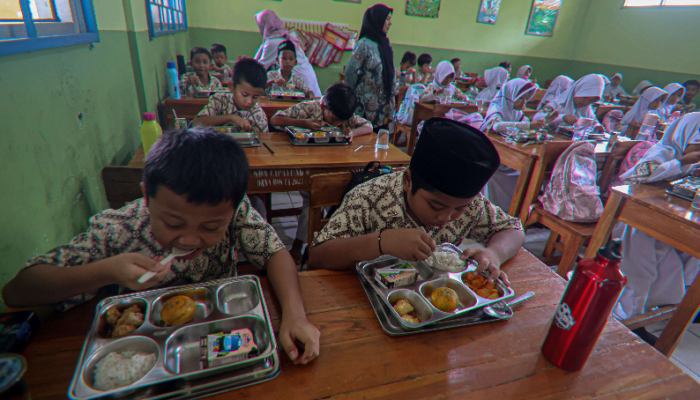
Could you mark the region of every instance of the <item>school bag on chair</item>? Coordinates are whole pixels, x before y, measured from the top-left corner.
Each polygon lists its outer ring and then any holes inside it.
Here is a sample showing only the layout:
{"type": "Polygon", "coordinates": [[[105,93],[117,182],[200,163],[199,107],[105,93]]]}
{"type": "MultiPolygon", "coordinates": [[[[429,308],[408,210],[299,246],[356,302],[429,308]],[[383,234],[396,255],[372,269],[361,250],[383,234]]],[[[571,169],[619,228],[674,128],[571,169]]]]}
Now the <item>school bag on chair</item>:
{"type": "Polygon", "coordinates": [[[413,120],[414,110],[416,102],[419,102],[420,97],[425,89],[424,84],[412,84],[414,85],[409,85],[404,99],[399,109],[396,114],[396,121],[403,125],[411,125],[413,120]]]}
{"type": "Polygon", "coordinates": [[[606,132],[614,132],[620,125],[624,115],[621,110],[611,110],[604,116],[602,124],[605,128],[606,132]]]}
{"type": "Polygon", "coordinates": [[[595,146],[589,142],[582,141],[573,143],[557,160],[553,169],[551,179],[544,192],[539,198],[543,209],[567,221],[584,223],[597,221],[603,213],[603,206],[600,197],[600,189],[596,183],[596,173],[595,146]]]}
{"type": "Polygon", "coordinates": [[[641,160],[649,149],[654,146],[654,143],[648,141],[644,141],[634,145],[628,152],[621,164],[617,176],[604,194],[607,197],[609,197],[611,188],[617,186],[624,185],[624,182],[620,178],[621,175],[636,165],[639,160],[641,160]]]}

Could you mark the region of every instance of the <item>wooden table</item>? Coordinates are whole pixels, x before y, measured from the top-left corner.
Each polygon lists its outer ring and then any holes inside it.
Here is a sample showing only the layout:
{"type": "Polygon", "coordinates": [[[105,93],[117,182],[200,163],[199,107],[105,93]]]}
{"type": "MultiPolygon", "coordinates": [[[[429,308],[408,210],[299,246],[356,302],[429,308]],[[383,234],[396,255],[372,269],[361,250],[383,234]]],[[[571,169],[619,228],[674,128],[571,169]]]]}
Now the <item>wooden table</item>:
{"type": "MultiPolygon", "coordinates": [[[[483,399],[529,398],[534,399],[571,399],[694,398],[700,389],[697,383],[669,360],[642,341],[614,319],[610,319],[583,371],[572,373],[557,369],[543,357],[540,350],[552,318],[565,287],[565,281],[523,249],[517,256],[505,266],[517,296],[531,289],[537,295],[518,307],[510,320],[397,338],[390,337],[383,332],[355,272],[312,271],[300,273],[301,288],[308,319],[321,330],[320,356],[307,366],[295,366],[283,354],[281,375],[271,381],[213,397],[219,399],[310,399],[327,398],[342,399],[379,398],[414,399],[456,398],[483,399]]],[[[29,366],[25,377],[32,399],[65,398],[85,337],[93,318],[96,299],[63,313],[54,312],[44,319],[37,335],[24,353],[29,366]]],[[[275,331],[279,329],[281,310],[267,280],[262,278],[263,289],[275,331]]]]}
{"type": "Polygon", "coordinates": [[[619,110],[623,112],[623,115],[630,107],[623,105],[619,105],[607,103],[603,103],[598,106],[596,113],[596,118],[602,123],[604,116],[609,112],[615,110],[619,110]]]}
{"type": "MultiPolygon", "coordinates": [[[[700,211],[691,207],[691,202],[665,193],[669,185],[664,182],[654,184],[642,184],[621,186],[612,188],[610,196],[585,254],[586,258],[593,257],[599,248],[606,243],[617,221],[622,222],[646,234],[696,258],[700,258],[700,249],[697,244],[700,233],[700,211]]],[[[671,356],[681,337],[694,317],[700,303],[700,279],[696,279],[677,308],[655,346],[661,353],[671,356]]],[[[662,312],[657,319],[667,319],[669,313],[662,312]]]]}
{"type": "Polygon", "coordinates": [[[413,120],[411,130],[407,142],[407,154],[412,155],[416,145],[418,133],[417,129],[420,122],[435,117],[442,118],[452,109],[458,109],[470,113],[478,112],[477,106],[464,104],[433,104],[417,102],[415,104],[413,120]]]}
{"type": "MultiPolygon", "coordinates": [[[[247,194],[254,194],[294,191],[311,189],[309,179],[311,175],[346,171],[351,168],[365,166],[372,161],[378,161],[383,165],[389,165],[393,167],[404,167],[410,164],[410,156],[390,144],[388,150],[375,149],[376,134],[371,134],[355,138],[349,146],[293,146],[290,142],[286,133],[276,133],[262,133],[258,136],[260,141],[266,143],[276,154],[272,154],[263,146],[244,149],[250,166],[250,176],[247,194]],[[361,144],[363,147],[355,151],[361,144]]],[[[143,168],[144,164],[143,151],[140,147],[127,167],[143,168]]]]}
{"type": "MultiPolygon", "coordinates": [[[[209,102],[209,98],[199,98],[188,96],[184,96],[179,100],[175,100],[167,98],[163,101],[164,113],[169,127],[174,125],[174,111],[178,117],[190,120],[194,119],[197,115],[209,102]]],[[[298,103],[297,101],[291,101],[271,100],[264,96],[258,102],[269,120],[277,111],[286,109],[298,103]]]]}

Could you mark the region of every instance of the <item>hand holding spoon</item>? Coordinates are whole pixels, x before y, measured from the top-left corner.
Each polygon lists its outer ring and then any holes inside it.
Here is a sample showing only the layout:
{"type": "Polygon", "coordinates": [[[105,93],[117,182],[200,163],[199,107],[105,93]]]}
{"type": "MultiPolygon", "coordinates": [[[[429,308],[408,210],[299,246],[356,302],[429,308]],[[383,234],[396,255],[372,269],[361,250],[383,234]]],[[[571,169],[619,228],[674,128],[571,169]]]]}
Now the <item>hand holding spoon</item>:
{"type": "MultiPolygon", "coordinates": [[[[182,257],[190,254],[194,252],[195,250],[188,251],[176,248],[173,248],[173,252],[160,262],[161,265],[165,265],[170,262],[177,257],[182,257]]],[[[153,271],[148,271],[141,276],[138,280],[138,283],[142,284],[146,282],[158,273],[153,271]]]]}

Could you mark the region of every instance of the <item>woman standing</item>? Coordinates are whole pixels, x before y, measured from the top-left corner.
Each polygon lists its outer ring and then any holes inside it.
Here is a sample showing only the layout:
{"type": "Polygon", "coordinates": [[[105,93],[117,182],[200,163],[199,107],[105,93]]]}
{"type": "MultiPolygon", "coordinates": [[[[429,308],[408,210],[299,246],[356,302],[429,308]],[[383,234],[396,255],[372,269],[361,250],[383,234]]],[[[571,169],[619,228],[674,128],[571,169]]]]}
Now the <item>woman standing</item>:
{"type": "Polygon", "coordinates": [[[396,79],[393,57],[393,49],[387,36],[391,23],[393,9],[382,4],[378,4],[367,9],[364,15],[359,41],[346,67],[346,78],[348,85],[355,89],[359,104],[354,113],[372,122],[375,131],[388,125],[393,118],[395,109],[396,79]]]}
{"type": "Polygon", "coordinates": [[[260,32],[263,37],[263,42],[257,51],[254,58],[264,66],[266,70],[278,69],[282,66],[278,64],[279,45],[288,40],[293,41],[296,48],[297,66],[293,68],[296,72],[303,76],[305,83],[313,92],[316,97],[321,97],[322,93],[319,87],[315,72],[306,55],[303,50],[303,46],[288,32],[280,18],[271,10],[264,10],[255,15],[255,20],[258,26],[260,32]]]}

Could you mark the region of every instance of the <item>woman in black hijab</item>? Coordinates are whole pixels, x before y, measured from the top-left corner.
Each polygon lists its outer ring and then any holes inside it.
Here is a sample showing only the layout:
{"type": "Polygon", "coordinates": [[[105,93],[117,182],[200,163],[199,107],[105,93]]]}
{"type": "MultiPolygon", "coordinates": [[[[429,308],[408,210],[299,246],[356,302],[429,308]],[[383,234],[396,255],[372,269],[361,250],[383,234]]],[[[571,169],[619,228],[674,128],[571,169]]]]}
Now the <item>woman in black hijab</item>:
{"type": "Polygon", "coordinates": [[[393,118],[395,107],[396,83],[395,71],[393,59],[393,51],[387,33],[390,27],[393,9],[381,4],[376,4],[365,11],[359,40],[345,70],[347,83],[355,89],[359,104],[355,113],[371,122],[377,131],[379,127],[385,127],[393,118]]]}

